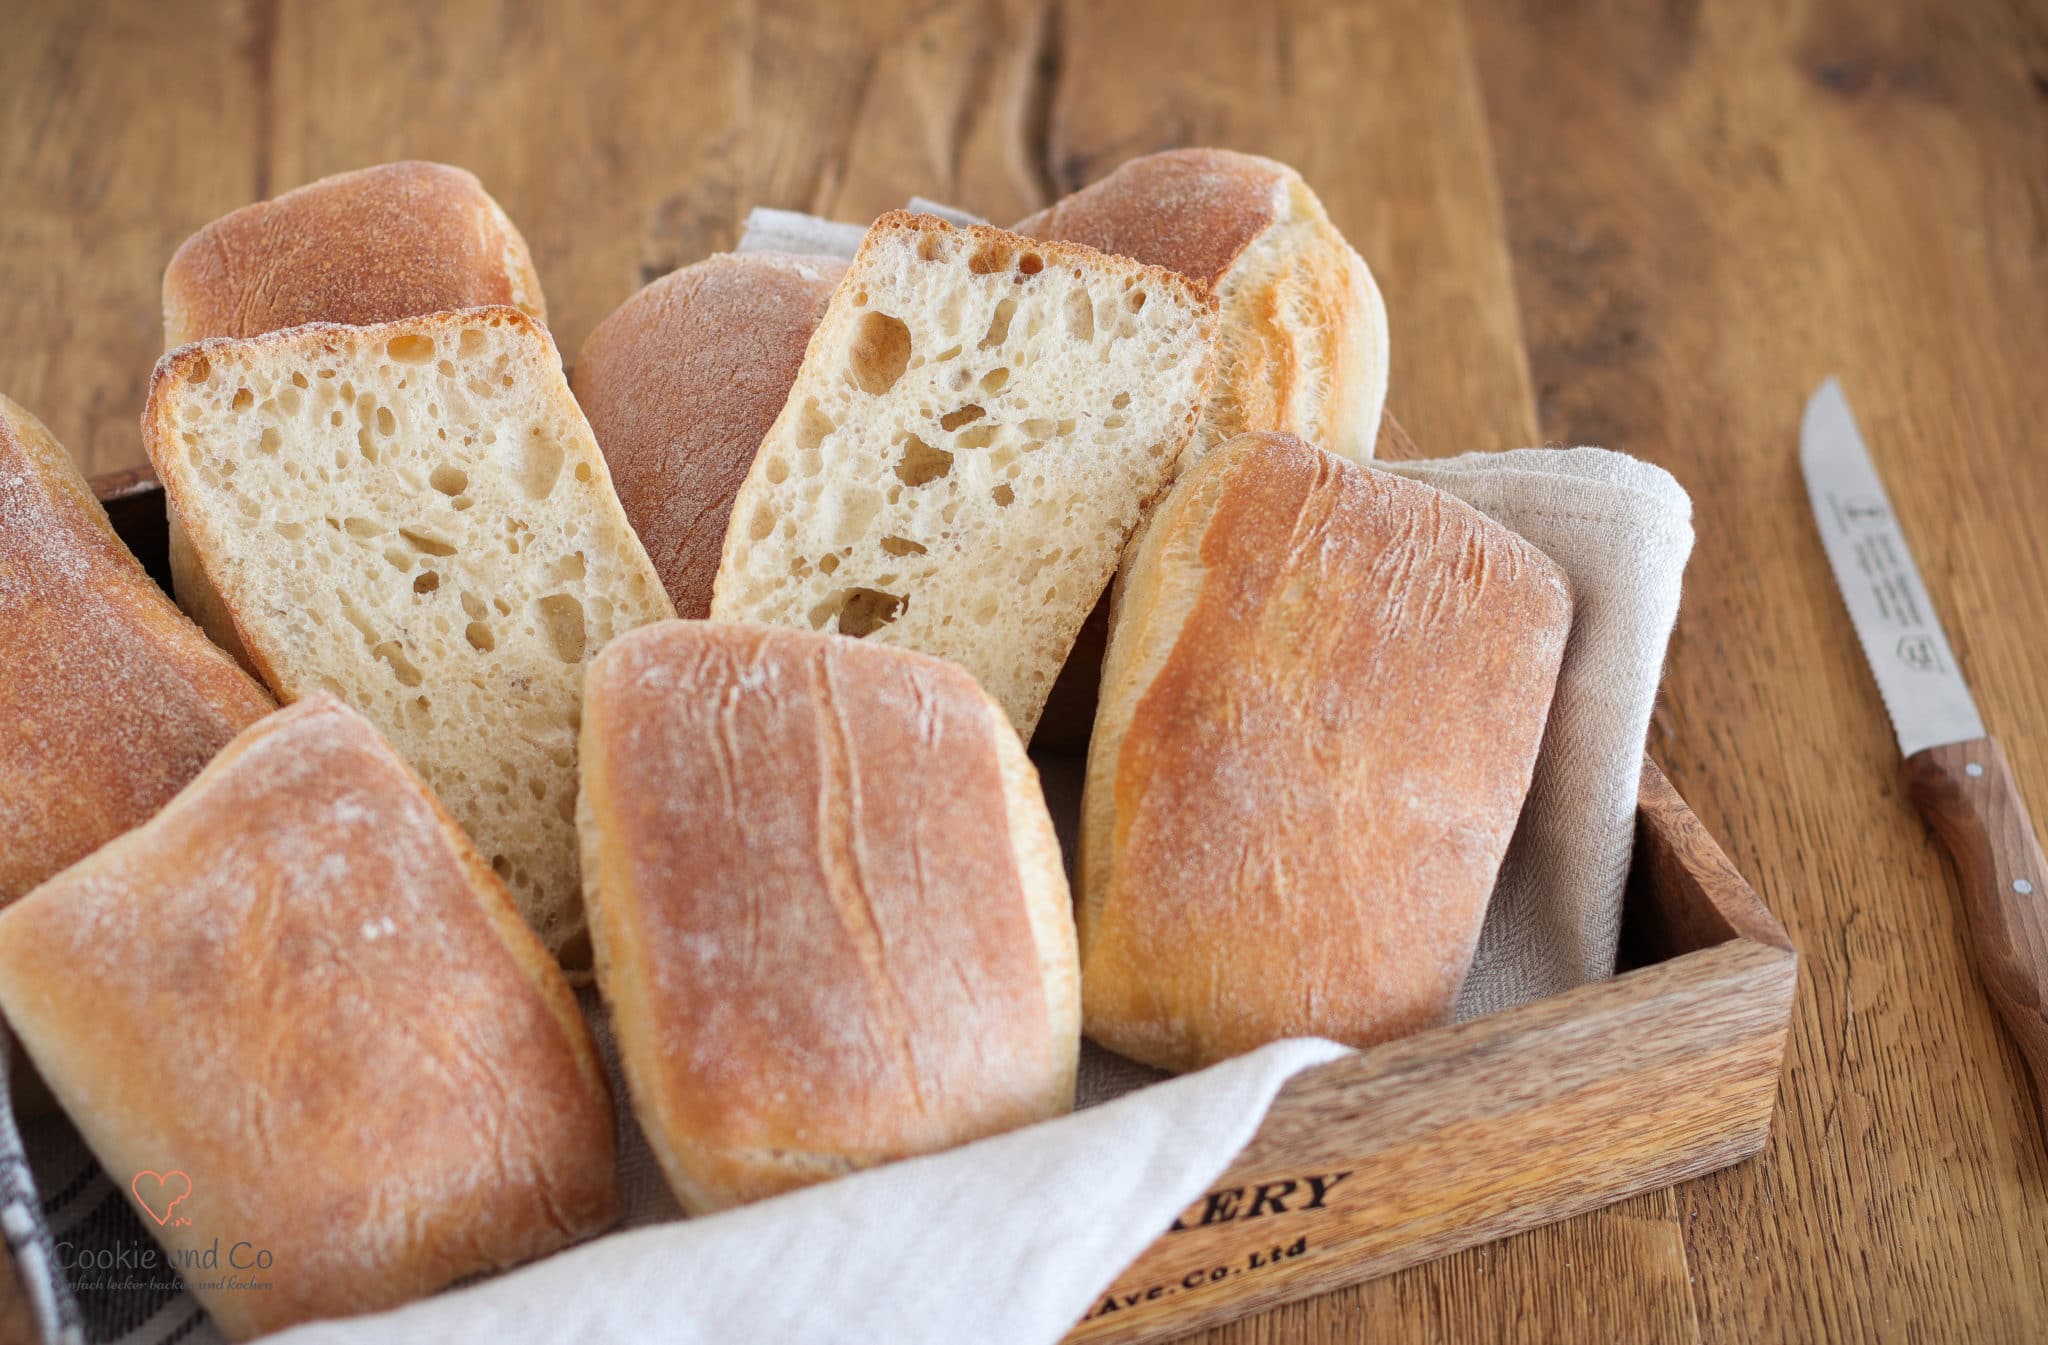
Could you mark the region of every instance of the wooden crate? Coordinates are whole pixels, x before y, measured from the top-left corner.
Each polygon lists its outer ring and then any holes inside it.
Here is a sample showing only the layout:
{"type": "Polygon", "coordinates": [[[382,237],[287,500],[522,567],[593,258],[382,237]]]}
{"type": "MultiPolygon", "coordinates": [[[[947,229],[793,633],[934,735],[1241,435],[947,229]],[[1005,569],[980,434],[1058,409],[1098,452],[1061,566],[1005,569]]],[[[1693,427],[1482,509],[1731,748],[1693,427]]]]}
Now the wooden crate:
{"type": "MultiPolygon", "coordinates": [[[[1794,1000],[1797,958],[1780,927],[1655,766],[1646,760],[1639,795],[1636,847],[1624,918],[1624,972],[1610,981],[1356,1054],[1302,1073],[1284,1086],[1260,1129],[1224,1175],[1096,1300],[1068,1340],[1120,1345],[1163,1339],[1407,1266],[1740,1162],[1765,1144],[1794,1000]]],[[[94,484],[117,530],[160,582],[168,584],[163,497],[146,469],[100,477],[94,484]]]]}

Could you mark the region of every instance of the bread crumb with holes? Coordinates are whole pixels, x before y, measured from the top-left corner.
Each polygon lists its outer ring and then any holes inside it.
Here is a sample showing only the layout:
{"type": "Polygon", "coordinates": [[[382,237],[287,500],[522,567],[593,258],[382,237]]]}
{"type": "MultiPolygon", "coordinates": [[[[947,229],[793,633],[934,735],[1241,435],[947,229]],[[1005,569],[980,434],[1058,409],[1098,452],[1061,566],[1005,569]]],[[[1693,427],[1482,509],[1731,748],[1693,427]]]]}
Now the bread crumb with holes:
{"type": "Polygon", "coordinates": [[[969,669],[1027,739],[1082,621],[1103,591],[1144,512],[1170,482],[1204,403],[1215,341],[1215,302],[1197,281],[1072,244],[1038,243],[991,227],[953,228],[933,217],[894,213],[876,223],[817,326],[792,390],[734,503],[710,613],[714,620],[764,622],[881,640],[953,660],[969,669]]]}
{"type": "Polygon", "coordinates": [[[573,834],[582,667],[611,636],[674,612],[613,493],[605,463],[571,395],[547,332],[515,308],[470,309],[363,328],[318,324],[247,339],[204,341],[169,354],[158,365],[144,422],[149,453],[220,611],[228,613],[253,666],[284,702],[327,690],[365,714],[413,764],[476,843],[545,942],[572,967],[588,962],[573,834]]]}

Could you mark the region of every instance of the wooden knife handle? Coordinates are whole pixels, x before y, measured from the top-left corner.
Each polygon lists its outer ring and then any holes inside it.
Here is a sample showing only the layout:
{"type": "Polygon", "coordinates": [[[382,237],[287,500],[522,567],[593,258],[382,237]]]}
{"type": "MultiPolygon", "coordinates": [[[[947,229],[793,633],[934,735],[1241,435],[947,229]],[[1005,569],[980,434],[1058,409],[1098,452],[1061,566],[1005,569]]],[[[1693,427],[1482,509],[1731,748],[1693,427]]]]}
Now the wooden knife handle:
{"type": "Polygon", "coordinates": [[[1906,759],[1904,773],[1910,795],[1955,860],[1980,976],[2028,1064],[2044,1134],[2048,1138],[2048,863],[1997,741],[1987,738],[1926,749],[1906,759]]]}

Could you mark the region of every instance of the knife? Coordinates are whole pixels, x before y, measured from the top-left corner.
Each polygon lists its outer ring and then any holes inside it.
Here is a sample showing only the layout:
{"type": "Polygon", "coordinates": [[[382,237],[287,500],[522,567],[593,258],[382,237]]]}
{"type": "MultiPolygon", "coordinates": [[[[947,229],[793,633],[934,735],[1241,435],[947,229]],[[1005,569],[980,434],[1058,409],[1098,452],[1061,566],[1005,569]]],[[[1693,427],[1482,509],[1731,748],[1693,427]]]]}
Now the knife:
{"type": "Polygon", "coordinates": [[[2048,864],[1997,740],[1987,735],[1841,388],[1831,377],[1815,392],[1804,411],[1800,460],[1826,554],[1904,756],[1904,777],[1911,798],[1955,861],[1980,977],[2027,1063],[2044,1132],[2048,1136],[2048,864]]]}

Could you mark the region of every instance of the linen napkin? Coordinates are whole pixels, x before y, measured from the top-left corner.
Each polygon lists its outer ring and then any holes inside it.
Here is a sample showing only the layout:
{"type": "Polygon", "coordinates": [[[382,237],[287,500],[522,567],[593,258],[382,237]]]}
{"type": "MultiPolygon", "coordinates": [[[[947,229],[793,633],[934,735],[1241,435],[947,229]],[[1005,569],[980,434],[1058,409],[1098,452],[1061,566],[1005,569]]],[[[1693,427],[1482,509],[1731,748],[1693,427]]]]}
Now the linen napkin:
{"type": "Polygon", "coordinates": [[[1456,1009],[1461,1022],[1605,978],[1614,972],[1642,756],[1666,647],[1677,615],[1683,569],[1693,546],[1690,498],[1668,471],[1626,456],[1597,448],[1528,449],[1378,465],[1456,496],[1537,545],[1566,572],[1574,592],[1573,623],[1532,786],[1491,898],[1475,961],[1456,1009]]]}
{"type": "MultiPolygon", "coordinates": [[[[519,1345],[572,1340],[594,1344],[886,1341],[906,1345],[969,1340],[1049,1345],[1069,1330],[1122,1269],[1219,1175],[1258,1127],[1273,1097],[1294,1073],[1344,1053],[1333,1042],[1282,1041],[1245,1057],[1173,1081],[1088,1045],[1076,1114],[938,1155],[903,1162],[715,1216],[682,1221],[626,1105],[619,1106],[624,1229],[544,1261],[380,1315],[306,1326],[272,1338],[297,1345],[519,1345]]],[[[1598,449],[1536,449],[1381,465],[1456,495],[1532,540],[1564,568],[1576,595],[1573,626],[1531,793],[1509,850],[1458,1016],[1476,1016],[1612,974],[1644,739],[1692,538],[1688,497],[1661,469],[1598,449]]],[[[33,1286],[28,1307],[47,1340],[209,1345],[218,1338],[188,1295],[81,1278],[58,1263],[146,1232],[59,1118],[29,1123],[20,1144],[0,1087],[0,1233],[33,1286]]],[[[755,212],[740,247],[849,254],[862,232],[786,212],[755,212]]],[[[1049,802],[1069,844],[1079,786],[1074,763],[1041,762],[1049,802]]],[[[588,992],[583,1001],[624,1102],[602,1008],[588,992]]]]}

